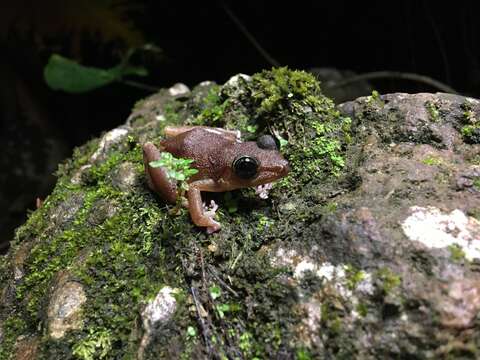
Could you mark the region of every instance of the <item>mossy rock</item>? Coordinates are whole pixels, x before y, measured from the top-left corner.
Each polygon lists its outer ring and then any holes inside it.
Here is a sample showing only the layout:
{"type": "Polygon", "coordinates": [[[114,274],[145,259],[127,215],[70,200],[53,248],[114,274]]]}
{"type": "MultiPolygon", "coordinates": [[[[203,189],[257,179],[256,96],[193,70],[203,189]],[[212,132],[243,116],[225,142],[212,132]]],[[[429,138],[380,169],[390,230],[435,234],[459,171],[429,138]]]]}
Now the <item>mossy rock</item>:
{"type": "MultiPolygon", "coordinates": [[[[479,357],[480,277],[477,272],[480,254],[480,188],[480,148],[463,138],[465,98],[436,94],[370,96],[337,107],[321,93],[319,84],[308,73],[281,68],[249,76],[237,75],[221,86],[205,81],[191,91],[181,84],[162,91],[137,104],[126,124],[75,150],[73,158],[59,167],[56,189],[17,231],[9,253],[0,259],[0,359],[93,359],[226,358],[230,359],[397,358],[479,357]],[[289,176],[276,183],[268,200],[257,199],[252,188],[221,194],[203,194],[221,205],[217,216],[223,230],[210,236],[192,224],[185,209],[172,214],[172,206],[166,204],[146,187],[140,144],[149,141],[158,142],[164,126],[173,124],[197,124],[241,130],[246,140],[268,132],[278,138],[293,170],[289,176]]],[[[475,99],[468,111],[479,111],[475,99]]]]}

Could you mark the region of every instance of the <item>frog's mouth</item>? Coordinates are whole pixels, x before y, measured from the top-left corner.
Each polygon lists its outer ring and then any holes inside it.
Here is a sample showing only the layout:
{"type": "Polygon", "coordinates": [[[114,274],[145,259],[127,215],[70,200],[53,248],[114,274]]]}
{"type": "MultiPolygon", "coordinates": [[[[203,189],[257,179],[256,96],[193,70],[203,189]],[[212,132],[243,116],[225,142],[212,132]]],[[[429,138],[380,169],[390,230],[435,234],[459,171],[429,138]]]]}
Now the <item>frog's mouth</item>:
{"type": "Polygon", "coordinates": [[[269,190],[272,188],[273,184],[274,183],[265,183],[267,184],[260,185],[255,187],[255,193],[262,199],[267,199],[269,190]]]}

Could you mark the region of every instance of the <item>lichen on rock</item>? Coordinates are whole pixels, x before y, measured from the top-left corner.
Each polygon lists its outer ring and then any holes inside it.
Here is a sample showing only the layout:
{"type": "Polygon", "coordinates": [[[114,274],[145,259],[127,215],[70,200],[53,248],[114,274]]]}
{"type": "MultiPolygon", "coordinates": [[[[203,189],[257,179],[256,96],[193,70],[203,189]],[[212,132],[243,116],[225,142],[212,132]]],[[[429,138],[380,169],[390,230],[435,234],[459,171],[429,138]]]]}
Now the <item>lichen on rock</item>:
{"type": "Polygon", "coordinates": [[[177,84],[137,103],[126,124],[76,149],[72,157],[59,167],[57,187],[19,230],[6,257],[0,257],[0,359],[31,358],[65,359],[254,358],[436,358],[451,357],[478,358],[480,342],[478,315],[480,308],[478,259],[471,247],[477,240],[480,209],[480,146],[463,128],[476,125],[477,102],[448,94],[375,94],[335,107],[332,101],[322,95],[318,82],[305,72],[279,68],[249,76],[239,75],[222,85],[206,81],[191,89],[177,84]],[[293,169],[289,176],[275,184],[268,199],[257,199],[253,189],[203,195],[206,201],[214,200],[220,207],[217,215],[223,230],[210,236],[192,224],[185,208],[176,213],[145,186],[141,146],[146,141],[158,142],[166,124],[208,125],[240,130],[246,140],[268,133],[277,138],[293,169]],[[429,246],[431,232],[444,235],[442,244],[429,246]]]}

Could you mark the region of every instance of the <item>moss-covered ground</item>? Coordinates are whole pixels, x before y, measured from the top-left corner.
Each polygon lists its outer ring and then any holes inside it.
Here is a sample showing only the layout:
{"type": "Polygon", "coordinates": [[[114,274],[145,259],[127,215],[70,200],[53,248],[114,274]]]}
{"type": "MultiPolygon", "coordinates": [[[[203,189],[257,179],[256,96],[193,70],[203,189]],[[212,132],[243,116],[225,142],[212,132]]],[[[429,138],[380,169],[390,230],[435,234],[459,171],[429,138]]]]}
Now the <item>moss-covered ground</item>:
{"type": "Polygon", "coordinates": [[[141,338],[140,309],[165,285],[180,289],[174,321],[169,322],[145,353],[147,358],[170,358],[176,356],[187,359],[215,354],[220,358],[272,358],[273,354],[290,353],[301,359],[310,359],[309,351],[291,339],[290,332],[302,315],[293,311],[298,295],[285,279],[286,269],[274,267],[263,249],[274,240],[289,241],[294,235],[298,224],[331,211],[331,203],[317,201],[321,194],[314,193],[306,184],[337,181],[345,166],[344,151],[350,140],[350,119],[341,116],[331,101],[322,95],[318,84],[312,76],[304,72],[280,68],[254,75],[249,82],[240,78],[236,86],[242,91],[236,92],[230,87],[213,86],[201,96],[171,100],[164,108],[165,121],[159,122],[147,133],[134,126],[122,143],[111,148],[106,160],[92,163],[90,159],[99,144],[96,139],[77,149],[72,158],[59,168],[57,186],[41,207],[30,215],[28,221],[18,230],[8,257],[10,264],[19,248],[28,244],[32,248],[23,264],[23,277],[13,282],[13,270],[6,258],[0,258],[1,290],[14,296],[2,311],[3,340],[0,346],[0,359],[10,359],[19,335],[33,335],[38,338],[40,359],[134,358],[141,338]],[[282,151],[291,163],[292,173],[276,185],[269,201],[255,199],[252,189],[213,195],[221,207],[217,217],[223,226],[221,233],[209,236],[191,223],[186,209],[171,215],[169,206],[148,190],[144,179],[140,138],[157,141],[165,124],[179,122],[188,113],[187,123],[240,129],[246,138],[253,138],[263,133],[275,134],[282,145],[282,151]],[[59,341],[47,336],[46,308],[51,290],[59,271],[66,271],[70,278],[83,284],[87,297],[83,309],[84,327],[69,332],[59,341]],[[114,180],[120,166],[131,163],[137,180],[128,190],[117,186],[114,180]],[[301,207],[289,216],[283,214],[278,205],[293,203],[302,196],[301,207]],[[91,165],[82,172],[81,181],[71,182],[72,177],[83,165],[91,165]],[[59,210],[63,207],[76,209],[68,220],[59,210]]]}

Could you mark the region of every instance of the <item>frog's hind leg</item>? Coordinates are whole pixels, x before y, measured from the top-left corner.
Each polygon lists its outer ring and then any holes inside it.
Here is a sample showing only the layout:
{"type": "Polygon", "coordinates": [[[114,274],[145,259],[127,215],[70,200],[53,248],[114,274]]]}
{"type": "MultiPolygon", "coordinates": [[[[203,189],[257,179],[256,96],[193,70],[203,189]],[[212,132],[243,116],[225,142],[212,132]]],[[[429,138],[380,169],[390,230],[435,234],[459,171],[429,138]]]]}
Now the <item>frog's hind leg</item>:
{"type": "Polygon", "coordinates": [[[152,143],[148,142],[143,145],[143,155],[145,172],[149,188],[157,193],[165,200],[175,205],[177,198],[177,187],[176,182],[169,179],[164,168],[160,167],[154,168],[149,165],[150,162],[158,160],[160,157],[161,151],[152,143]]]}

